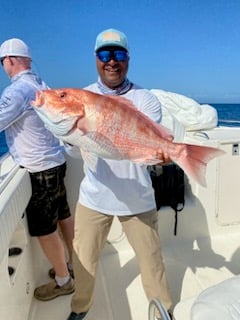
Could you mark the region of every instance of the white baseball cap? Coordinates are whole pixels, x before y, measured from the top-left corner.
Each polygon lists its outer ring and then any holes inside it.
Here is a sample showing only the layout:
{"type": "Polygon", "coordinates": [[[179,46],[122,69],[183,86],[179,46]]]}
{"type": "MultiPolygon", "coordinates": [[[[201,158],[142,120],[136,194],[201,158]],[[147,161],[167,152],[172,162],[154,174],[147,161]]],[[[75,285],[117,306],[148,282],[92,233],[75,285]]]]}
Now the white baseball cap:
{"type": "Polygon", "coordinates": [[[16,38],[12,38],[12,39],[7,40],[1,44],[0,49],[0,59],[5,57],[7,56],[26,57],[30,58],[31,60],[31,56],[30,51],[27,45],[21,40],[16,38]]]}

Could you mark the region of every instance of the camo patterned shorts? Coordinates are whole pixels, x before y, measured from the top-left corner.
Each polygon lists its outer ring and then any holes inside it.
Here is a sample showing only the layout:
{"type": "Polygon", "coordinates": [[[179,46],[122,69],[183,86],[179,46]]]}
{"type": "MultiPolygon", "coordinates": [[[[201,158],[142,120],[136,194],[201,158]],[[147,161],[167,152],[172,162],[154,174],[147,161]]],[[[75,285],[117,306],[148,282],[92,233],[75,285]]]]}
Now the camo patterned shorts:
{"type": "Polygon", "coordinates": [[[26,210],[28,223],[29,232],[31,236],[40,236],[47,235],[55,231],[57,227],[58,220],[62,220],[69,217],[71,215],[69,207],[67,201],[66,190],[64,182],[64,179],[66,171],[66,162],[63,165],[43,171],[35,173],[30,173],[31,182],[32,186],[32,196],[30,200],[26,210]]]}

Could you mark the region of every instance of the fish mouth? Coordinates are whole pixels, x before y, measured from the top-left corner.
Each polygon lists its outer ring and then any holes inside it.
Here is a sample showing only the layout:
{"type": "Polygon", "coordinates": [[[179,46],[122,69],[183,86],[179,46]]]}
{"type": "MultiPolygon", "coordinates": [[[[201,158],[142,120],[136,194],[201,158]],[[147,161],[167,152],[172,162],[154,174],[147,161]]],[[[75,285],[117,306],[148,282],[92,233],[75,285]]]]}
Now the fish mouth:
{"type": "Polygon", "coordinates": [[[36,93],[36,97],[35,102],[36,102],[35,106],[37,107],[41,107],[45,102],[45,100],[44,95],[42,91],[37,91],[36,93]]]}
{"type": "Polygon", "coordinates": [[[36,91],[35,96],[35,100],[30,101],[30,105],[36,108],[39,108],[43,106],[45,102],[45,100],[44,95],[42,91],[36,91]]]}

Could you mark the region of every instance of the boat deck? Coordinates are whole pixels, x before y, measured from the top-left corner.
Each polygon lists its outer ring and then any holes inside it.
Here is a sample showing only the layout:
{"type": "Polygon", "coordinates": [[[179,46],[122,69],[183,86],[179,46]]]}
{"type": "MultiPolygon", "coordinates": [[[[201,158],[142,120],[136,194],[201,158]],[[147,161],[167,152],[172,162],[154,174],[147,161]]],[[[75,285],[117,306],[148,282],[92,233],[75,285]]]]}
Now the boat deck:
{"type": "MultiPolygon", "coordinates": [[[[239,274],[240,266],[240,214],[239,190],[240,178],[239,164],[240,150],[240,129],[218,129],[207,133],[210,139],[201,142],[210,145],[219,145],[227,153],[223,156],[210,162],[206,171],[207,188],[203,188],[186,177],[186,203],[184,209],[178,215],[177,237],[173,235],[174,221],[174,211],[170,208],[161,208],[159,212],[159,229],[166,269],[174,304],[174,320],[191,320],[190,313],[192,304],[200,292],[209,287],[239,274]]],[[[11,167],[5,161],[0,173],[4,184],[0,183],[0,223],[1,227],[0,238],[0,276],[1,280],[0,301],[0,319],[29,320],[66,320],[70,312],[71,295],[57,298],[48,302],[40,302],[33,298],[33,292],[35,287],[49,281],[48,275],[49,263],[43,255],[36,240],[29,237],[27,229],[26,219],[23,213],[30,196],[30,183],[27,173],[22,169],[11,167]],[[8,257],[8,249],[14,246],[21,246],[23,253],[18,257],[8,257]],[[14,266],[15,272],[12,276],[8,276],[8,266],[14,266]]],[[[94,304],[85,320],[148,320],[148,302],[143,291],[138,266],[132,249],[122,231],[120,223],[115,219],[100,260],[96,287],[94,304]]],[[[78,190],[82,175],[82,165],[78,160],[68,158],[69,163],[66,182],[71,209],[73,213],[78,194],[78,190]]]]}
{"type": "MultiPolygon", "coordinates": [[[[212,285],[216,284],[239,273],[239,265],[240,257],[239,242],[240,234],[237,233],[227,237],[221,236],[214,239],[210,243],[209,239],[199,239],[193,243],[179,244],[177,238],[163,247],[163,251],[169,283],[174,302],[177,306],[174,311],[174,315],[177,320],[183,320],[190,319],[190,310],[193,302],[197,295],[205,289],[212,285]],[[180,305],[176,304],[181,301],[180,305]]],[[[144,320],[148,320],[148,304],[143,291],[137,263],[131,248],[127,248],[126,239],[122,239],[120,243],[113,245],[107,244],[103,252],[99,268],[94,304],[85,320],[103,319],[110,320],[134,320],[132,319],[144,320]],[[125,249],[120,256],[118,253],[119,247],[124,245],[125,249]]],[[[69,296],[59,297],[52,301],[48,302],[41,302],[34,299],[29,320],[42,320],[53,319],[66,320],[70,310],[71,295],[69,296]]],[[[47,276],[48,266],[46,263],[41,279],[42,283],[49,280],[47,276]]]]}

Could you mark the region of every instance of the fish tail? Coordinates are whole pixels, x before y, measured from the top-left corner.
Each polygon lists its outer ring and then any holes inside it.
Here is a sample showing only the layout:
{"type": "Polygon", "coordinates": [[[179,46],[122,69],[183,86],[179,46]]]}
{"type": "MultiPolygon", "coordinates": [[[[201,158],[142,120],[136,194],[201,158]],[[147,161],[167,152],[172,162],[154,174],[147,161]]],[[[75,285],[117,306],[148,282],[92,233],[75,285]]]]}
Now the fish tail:
{"type": "Polygon", "coordinates": [[[208,162],[216,157],[217,157],[226,153],[222,150],[217,148],[204,146],[192,145],[187,144],[186,147],[186,155],[185,157],[181,157],[175,161],[183,170],[184,172],[195,180],[201,185],[205,187],[206,185],[206,167],[208,162]]]}

